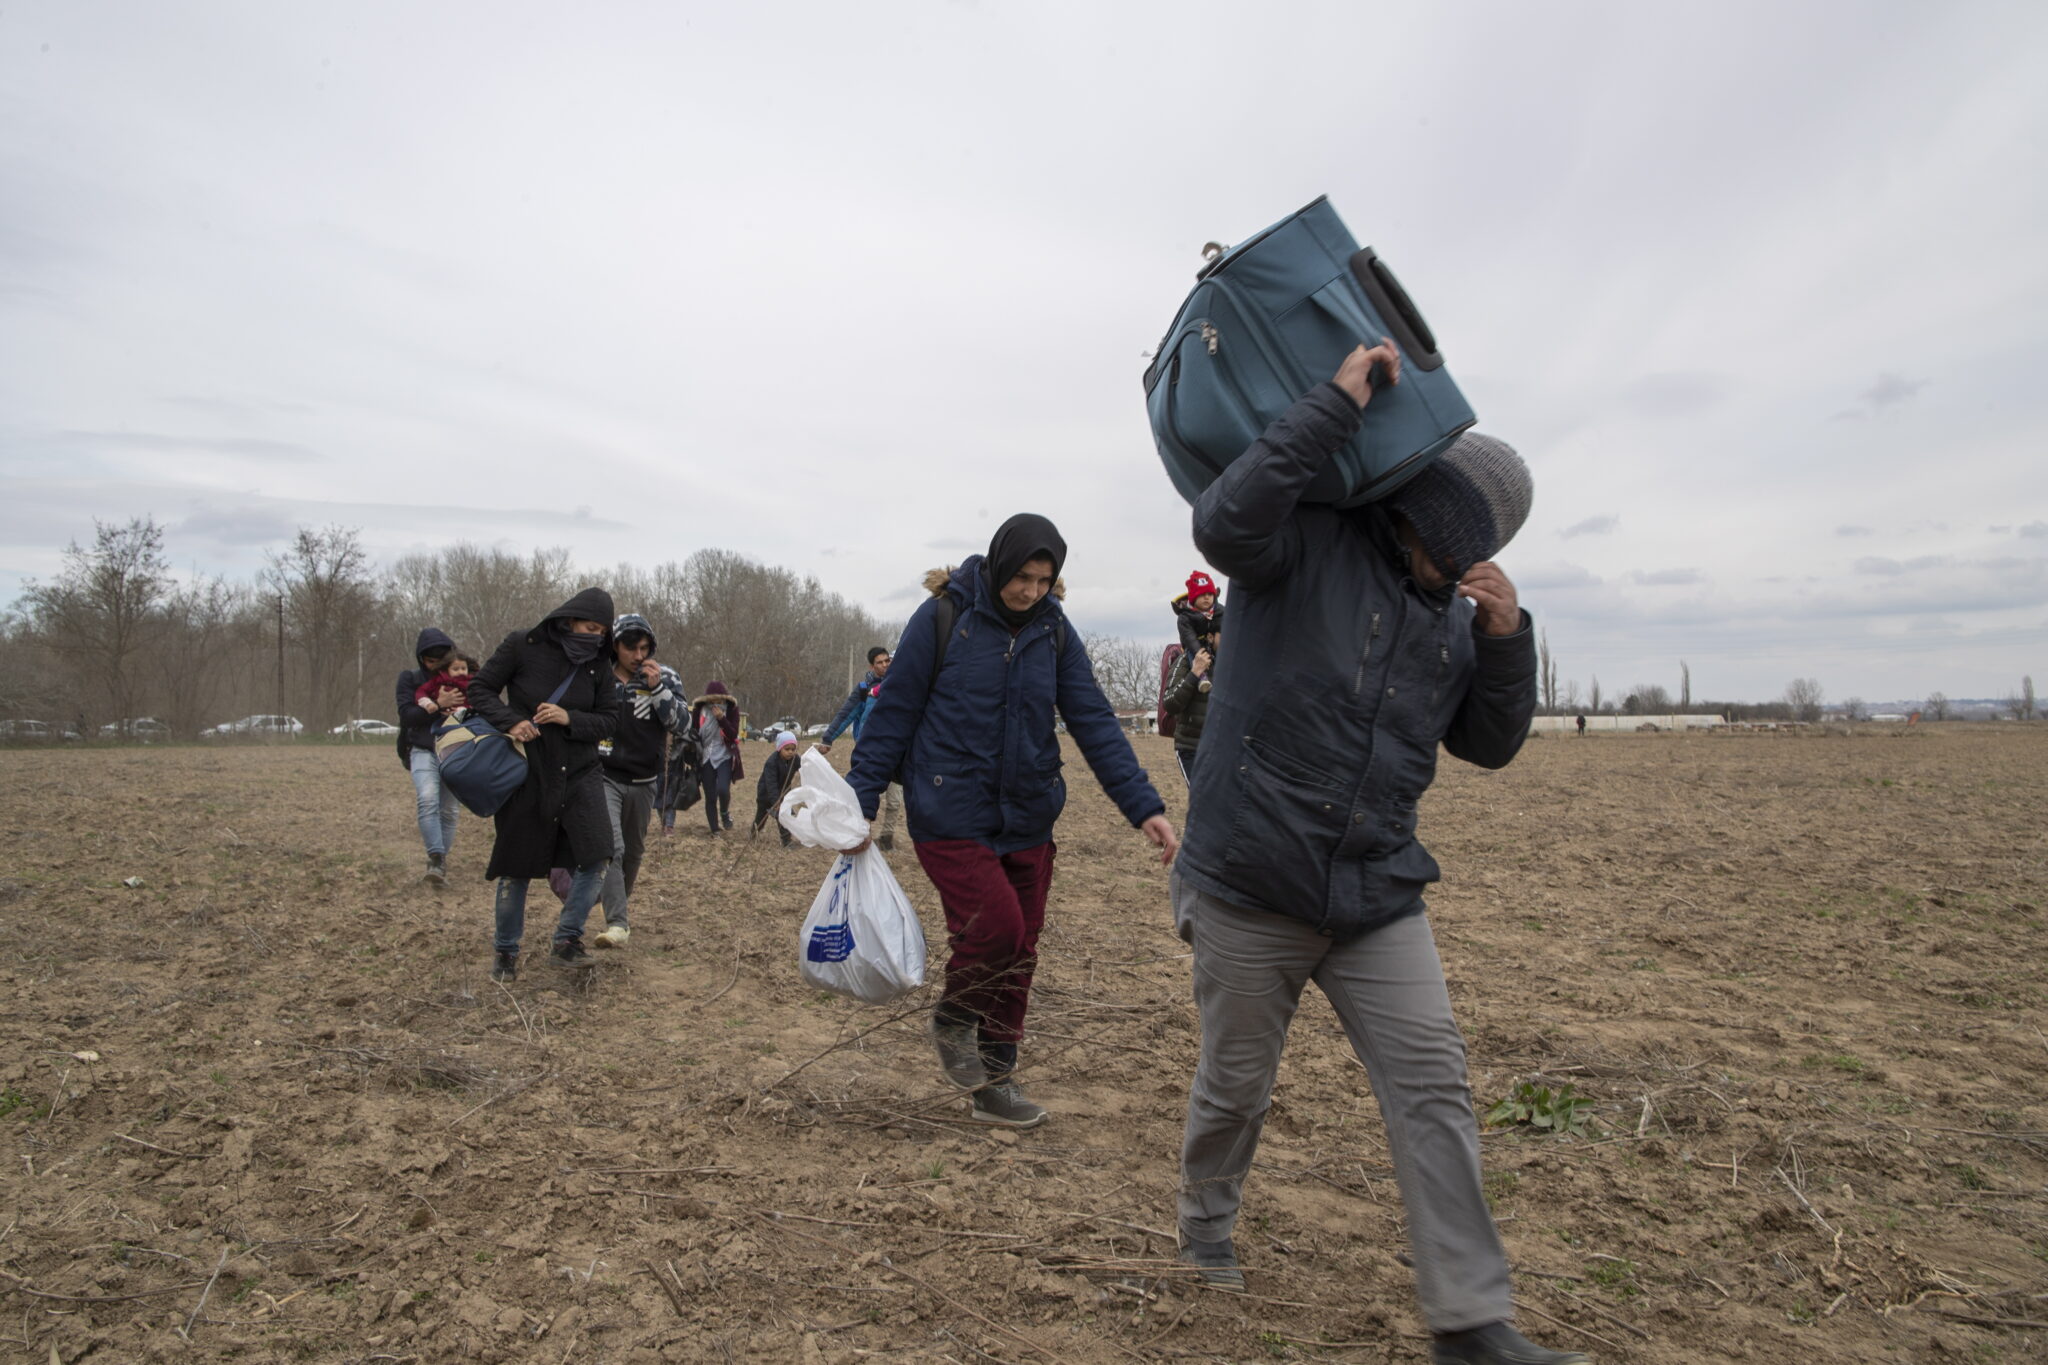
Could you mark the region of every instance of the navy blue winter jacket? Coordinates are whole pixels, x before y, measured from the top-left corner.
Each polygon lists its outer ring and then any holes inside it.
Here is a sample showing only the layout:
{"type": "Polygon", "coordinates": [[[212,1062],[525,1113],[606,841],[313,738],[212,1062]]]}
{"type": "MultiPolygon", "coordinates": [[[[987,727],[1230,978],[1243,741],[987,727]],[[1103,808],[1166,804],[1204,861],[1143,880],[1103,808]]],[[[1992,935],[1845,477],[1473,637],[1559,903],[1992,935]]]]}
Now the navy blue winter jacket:
{"type": "Polygon", "coordinates": [[[936,570],[925,582],[933,597],[918,608],[901,635],[888,678],[866,720],[849,776],[867,818],[874,819],[886,783],[901,780],[912,841],[970,839],[1003,854],[1047,843],[1066,797],[1055,709],[1112,801],[1134,828],[1165,809],[1094,678],[1088,655],[1055,596],[1046,597],[1033,619],[1015,637],[990,604],[978,554],[947,575],[936,570]],[[956,606],[951,639],[935,679],[937,598],[949,594],[956,606]],[[1055,632],[1065,637],[1056,650],[1055,632]]]}
{"type": "Polygon", "coordinates": [[[1376,504],[1349,511],[1299,501],[1330,455],[1358,430],[1361,410],[1343,391],[1326,382],[1298,401],[1212,483],[1194,506],[1193,540],[1209,562],[1230,575],[1230,641],[1218,658],[1177,875],[1228,904],[1297,918],[1342,941],[1423,908],[1422,889],[1441,872],[1416,836],[1417,803],[1434,778],[1439,742],[1454,756],[1491,769],[1511,762],[1526,737],[1536,695],[1536,654],[1526,611],[1516,634],[1498,638],[1475,631],[1475,606],[1446,588],[1427,592],[1414,581],[1388,515],[1376,504]]]}

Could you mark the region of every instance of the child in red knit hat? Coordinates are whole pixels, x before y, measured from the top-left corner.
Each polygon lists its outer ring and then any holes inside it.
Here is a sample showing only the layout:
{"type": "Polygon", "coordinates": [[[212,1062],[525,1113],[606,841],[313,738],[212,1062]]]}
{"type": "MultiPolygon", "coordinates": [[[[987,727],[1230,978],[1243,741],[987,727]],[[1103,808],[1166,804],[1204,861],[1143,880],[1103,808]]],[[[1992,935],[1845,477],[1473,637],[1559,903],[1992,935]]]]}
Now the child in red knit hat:
{"type": "Polygon", "coordinates": [[[1183,593],[1171,602],[1177,618],[1179,640],[1184,652],[1191,656],[1198,649],[1203,648],[1207,639],[1220,631],[1222,611],[1218,604],[1216,584],[1206,573],[1196,569],[1188,576],[1183,593]]]}

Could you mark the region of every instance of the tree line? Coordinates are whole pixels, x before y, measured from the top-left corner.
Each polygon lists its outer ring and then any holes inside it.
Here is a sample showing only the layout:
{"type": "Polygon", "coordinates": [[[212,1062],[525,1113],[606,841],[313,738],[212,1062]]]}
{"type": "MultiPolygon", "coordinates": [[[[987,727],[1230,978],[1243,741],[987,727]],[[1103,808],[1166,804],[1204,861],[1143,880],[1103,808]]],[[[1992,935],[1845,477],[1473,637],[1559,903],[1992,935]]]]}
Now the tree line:
{"type": "Polygon", "coordinates": [[[27,584],[0,622],[0,715],[74,724],[89,738],[108,722],[147,716],[163,722],[180,739],[245,714],[293,714],[312,732],[356,716],[391,719],[393,675],[413,665],[413,644],[422,626],[439,626],[481,661],[508,632],[531,626],[583,585],[609,590],[618,608],[647,616],[660,642],[659,658],[677,671],[693,696],[713,677],[726,682],[756,723],[792,714],[808,722],[827,719],[845,695],[850,665],[863,666],[867,646],[892,643],[896,629],[809,578],[723,549],[703,549],[678,562],[593,569],[576,566],[563,548],[542,548],[523,555],[467,543],[374,564],[354,527],[303,528],[248,582],[208,575],[183,580],[171,572],[163,527],[147,517],[116,524],[96,523],[91,543],[70,545],[55,576],[27,584]]]}

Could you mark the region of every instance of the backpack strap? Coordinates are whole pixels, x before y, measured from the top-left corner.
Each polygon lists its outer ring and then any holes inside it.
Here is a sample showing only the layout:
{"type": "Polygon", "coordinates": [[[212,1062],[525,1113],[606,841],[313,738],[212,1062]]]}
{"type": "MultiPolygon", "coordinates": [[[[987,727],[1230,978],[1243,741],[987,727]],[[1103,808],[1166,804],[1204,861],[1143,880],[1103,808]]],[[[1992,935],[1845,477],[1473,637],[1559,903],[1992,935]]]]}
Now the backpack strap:
{"type": "MultiPolygon", "coordinates": [[[[936,637],[932,676],[935,681],[945,658],[953,633],[953,627],[957,618],[957,607],[950,592],[940,591],[934,614],[936,637]]],[[[1068,626],[1063,619],[1052,638],[1056,667],[1062,654],[1068,626]]]]}

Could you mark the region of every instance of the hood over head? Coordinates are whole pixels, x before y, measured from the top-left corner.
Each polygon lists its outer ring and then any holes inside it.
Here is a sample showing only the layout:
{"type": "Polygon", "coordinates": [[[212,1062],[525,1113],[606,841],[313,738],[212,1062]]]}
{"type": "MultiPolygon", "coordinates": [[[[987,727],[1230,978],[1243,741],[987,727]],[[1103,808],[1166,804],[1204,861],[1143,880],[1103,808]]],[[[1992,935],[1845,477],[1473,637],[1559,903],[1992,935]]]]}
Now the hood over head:
{"type": "Polygon", "coordinates": [[[455,650],[455,643],[448,634],[438,628],[429,626],[422,629],[417,638],[415,648],[415,659],[423,671],[426,667],[424,656],[430,653],[455,650]]]}
{"type": "Polygon", "coordinates": [[[611,639],[615,642],[628,633],[636,632],[645,634],[648,638],[651,651],[658,651],[659,643],[650,623],[643,615],[636,613],[622,613],[613,620],[611,630],[611,639]]]}
{"type": "Polygon", "coordinates": [[[581,590],[542,619],[541,632],[556,639],[572,663],[581,664],[594,658],[609,645],[611,637],[609,624],[615,616],[611,595],[601,588],[589,587],[581,590]],[[568,622],[579,619],[607,623],[604,633],[597,635],[580,635],[570,629],[568,622]]]}

